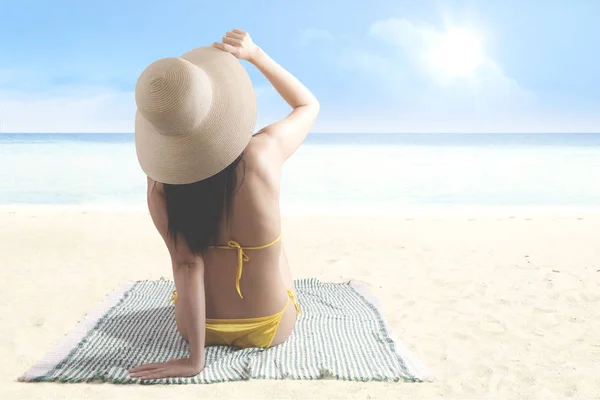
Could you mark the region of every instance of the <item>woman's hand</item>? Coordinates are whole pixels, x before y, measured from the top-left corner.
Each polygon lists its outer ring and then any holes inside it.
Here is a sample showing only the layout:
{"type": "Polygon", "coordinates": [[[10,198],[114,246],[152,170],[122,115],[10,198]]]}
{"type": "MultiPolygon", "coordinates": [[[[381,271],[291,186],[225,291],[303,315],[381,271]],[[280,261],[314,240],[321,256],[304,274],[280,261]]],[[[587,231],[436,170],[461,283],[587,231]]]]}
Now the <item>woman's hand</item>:
{"type": "Polygon", "coordinates": [[[213,47],[230,53],[239,59],[242,59],[251,62],[257,51],[258,47],[253,42],[249,34],[239,29],[234,29],[226,33],[221,42],[214,42],[213,47]]]}
{"type": "Polygon", "coordinates": [[[193,362],[190,358],[183,358],[179,359],[173,359],[167,362],[148,364],[137,367],[130,370],[130,378],[139,378],[143,380],[159,379],[173,377],[191,377],[200,373],[204,366],[193,362]]]}

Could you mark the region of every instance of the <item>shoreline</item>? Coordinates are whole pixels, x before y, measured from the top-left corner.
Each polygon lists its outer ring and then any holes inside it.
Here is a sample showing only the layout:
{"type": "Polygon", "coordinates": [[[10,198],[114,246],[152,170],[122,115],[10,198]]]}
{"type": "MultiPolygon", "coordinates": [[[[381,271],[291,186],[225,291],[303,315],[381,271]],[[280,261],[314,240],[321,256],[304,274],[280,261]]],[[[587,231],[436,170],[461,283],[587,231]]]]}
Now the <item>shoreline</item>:
{"type": "MultiPolygon", "coordinates": [[[[388,218],[395,219],[418,218],[442,218],[446,217],[471,218],[521,218],[544,217],[571,217],[600,216],[600,207],[544,206],[533,207],[509,206],[505,207],[493,206],[460,206],[456,207],[438,206],[423,206],[411,207],[400,206],[392,210],[379,208],[375,210],[337,209],[293,209],[282,207],[282,218],[309,217],[355,218],[388,218]]],[[[52,205],[30,204],[0,204],[0,214],[26,214],[30,215],[40,213],[119,213],[150,214],[146,205],[124,205],[80,204],[72,205],[62,204],[52,205]]]]}

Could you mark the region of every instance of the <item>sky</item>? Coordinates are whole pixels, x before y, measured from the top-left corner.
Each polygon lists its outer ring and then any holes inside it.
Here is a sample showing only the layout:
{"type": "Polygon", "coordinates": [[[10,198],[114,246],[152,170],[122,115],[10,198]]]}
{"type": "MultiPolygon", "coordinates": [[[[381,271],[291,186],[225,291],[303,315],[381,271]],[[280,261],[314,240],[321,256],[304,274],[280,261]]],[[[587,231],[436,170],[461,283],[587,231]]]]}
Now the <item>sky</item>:
{"type": "MultiPolygon", "coordinates": [[[[600,53],[598,49],[600,34],[600,0],[459,1],[347,0],[306,0],[300,1],[262,0],[246,1],[122,0],[84,1],[0,0],[0,132],[82,132],[132,132],[135,107],[133,92],[138,75],[154,60],[178,55],[220,39],[225,32],[235,27],[248,31],[255,42],[306,85],[321,102],[321,111],[313,132],[397,132],[416,133],[439,132],[600,132],[600,53]]],[[[259,108],[257,129],[284,117],[290,109],[252,65],[243,62],[255,85],[259,108]]]]}

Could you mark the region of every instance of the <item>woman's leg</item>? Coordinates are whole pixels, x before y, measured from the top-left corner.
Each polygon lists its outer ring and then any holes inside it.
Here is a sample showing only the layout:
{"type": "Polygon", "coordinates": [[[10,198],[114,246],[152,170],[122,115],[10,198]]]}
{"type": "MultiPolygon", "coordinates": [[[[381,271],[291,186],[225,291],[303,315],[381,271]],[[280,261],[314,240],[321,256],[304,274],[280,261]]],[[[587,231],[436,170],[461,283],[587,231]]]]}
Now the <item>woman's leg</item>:
{"type": "Polygon", "coordinates": [[[276,334],[275,334],[271,343],[271,347],[285,342],[292,332],[295,325],[298,314],[296,308],[292,299],[290,298],[288,302],[286,303],[286,307],[281,318],[276,334]]]}

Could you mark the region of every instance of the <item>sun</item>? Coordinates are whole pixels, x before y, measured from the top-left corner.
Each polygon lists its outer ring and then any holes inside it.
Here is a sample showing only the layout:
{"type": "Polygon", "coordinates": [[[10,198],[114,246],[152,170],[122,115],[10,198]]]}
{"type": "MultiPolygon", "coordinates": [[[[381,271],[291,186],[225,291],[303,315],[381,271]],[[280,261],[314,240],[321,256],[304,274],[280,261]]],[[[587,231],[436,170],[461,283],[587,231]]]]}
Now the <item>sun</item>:
{"type": "Polygon", "coordinates": [[[453,27],[443,32],[439,32],[431,39],[429,48],[425,51],[424,58],[427,67],[433,72],[441,78],[446,79],[466,78],[471,77],[484,62],[485,56],[482,37],[475,32],[462,28],[453,27]]]}

